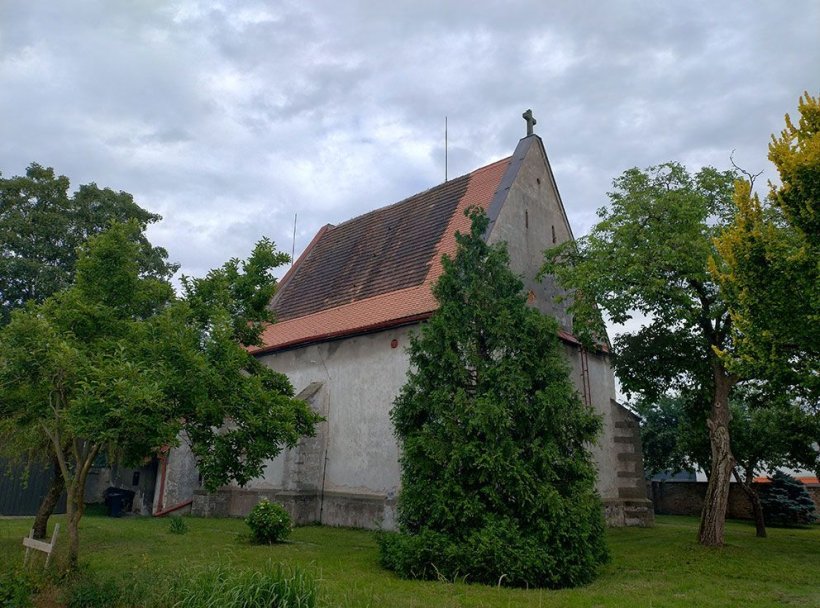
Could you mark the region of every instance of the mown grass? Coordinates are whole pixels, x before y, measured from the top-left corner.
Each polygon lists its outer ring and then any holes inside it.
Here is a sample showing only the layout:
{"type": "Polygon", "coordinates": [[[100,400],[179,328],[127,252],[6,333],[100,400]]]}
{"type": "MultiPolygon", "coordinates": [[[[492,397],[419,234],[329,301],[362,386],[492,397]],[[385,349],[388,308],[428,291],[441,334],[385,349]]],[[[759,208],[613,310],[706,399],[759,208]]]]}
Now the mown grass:
{"type": "MultiPolygon", "coordinates": [[[[725,547],[714,551],[696,545],[697,519],[684,517],[659,517],[655,529],[612,529],[607,532],[612,559],[594,583],[582,588],[557,591],[510,589],[468,584],[461,581],[423,582],[402,580],[379,568],[377,547],[371,532],[321,527],[296,528],[287,543],[268,546],[249,545],[246,526],[241,520],[186,518],[187,534],[170,534],[167,520],[133,517],[117,519],[88,515],[82,522],[81,559],[96,576],[132,586],[142,580],[144,588],[160,589],[200,568],[219,562],[240,569],[263,569],[268,562],[304,569],[318,580],[320,606],[471,607],[553,606],[614,607],[741,606],[745,608],[781,606],[820,606],[820,525],[807,529],[771,529],[769,539],[756,539],[753,526],[744,522],[728,522],[725,547]]],[[[31,524],[31,519],[0,519],[0,568],[14,568],[22,556],[21,538],[31,524]]]]}

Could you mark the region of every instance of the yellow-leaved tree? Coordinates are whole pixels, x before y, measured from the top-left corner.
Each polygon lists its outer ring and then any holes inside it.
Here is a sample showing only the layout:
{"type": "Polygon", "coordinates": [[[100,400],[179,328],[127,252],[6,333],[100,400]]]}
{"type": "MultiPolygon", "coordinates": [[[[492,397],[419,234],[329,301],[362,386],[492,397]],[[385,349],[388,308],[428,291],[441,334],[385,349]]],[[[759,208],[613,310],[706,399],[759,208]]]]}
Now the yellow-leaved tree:
{"type": "Polygon", "coordinates": [[[723,264],[711,264],[711,271],[726,297],[732,322],[734,351],[722,354],[727,366],[744,376],[761,378],[775,387],[795,391],[808,408],[816,409],[820,390],[820,249],[820,217],[816,206],[820,191],[820,97],[813,97],[806,92],[799,100],[798,109],[800,116],[796,123],[786,114],[786,125],[779,137],[773,136],[769,148],[769,157],[779,172],[780,184],[769,183],[769,196],[763,201],[753,192],[751,180],[739,180],[736,184],[734,198],[736,213],[733,223],[714,240],[723,264]]]}

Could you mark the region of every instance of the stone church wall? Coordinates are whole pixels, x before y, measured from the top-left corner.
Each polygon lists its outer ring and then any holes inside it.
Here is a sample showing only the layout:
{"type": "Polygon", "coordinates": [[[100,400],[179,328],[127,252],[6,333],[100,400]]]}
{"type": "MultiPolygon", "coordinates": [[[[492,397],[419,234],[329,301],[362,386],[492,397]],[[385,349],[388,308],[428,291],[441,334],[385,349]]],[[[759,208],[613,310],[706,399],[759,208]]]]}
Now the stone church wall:
{"type": "MultiPolygon", "coordinates": [[[[564,330],[571,333],[572,321],[566,310],[566,304],[554,302],[559,290],[551,277],[536,278],[544,259],[544,250],[573,238],[552,173],[549,169],[542,146],[534,140],[523,140],[513,157],[513,163],[520,163],[517,176],[510,188],[494,222],[488,239],[491,243],[506,242],[510,256],[510,267],[523,278],[531,303],[544,313],[554,316],[564,330]]],[[[642,457],[638,424],[634,416],[615,401],[615,383],[608,356],[603,353],[584,353],[577,345],[565,344],[565,350],[571,369],[571,377],[583,399],[602,417],[603,427],[599,441],[591,448],[598,470],[598,489],[604,502],[608,524],[614,525],[651,525],[654,519],[651,503],[647,497],[642,467],[642,457]]]]}
{"type": "Polygon", "coordinates": [[[332,525],[370,528],[395,526],[395,504],[400,478],[397,445],[389,415],[394,400],[405,381],[409,358],[405,350],[409,343],[409,326],[375,333],[307,346],[263,356],[261,360],[272,368],[288,375],[297,391],[312,387],[310,395],[301,395],[327,420],[318,425],[316,437],[303,439],[295,449],[286,451],[268,465],[262,478],[255,480],[243,489],[235,488],[223,490],[218,506],[210,505],[211,514],[244,516],[261,497],[274,498],[288,506],[298,523],[320,522],[332,525]]]}
{"type": "MultiPolygon", "coordinates": [[[[318,522],[328,525],[392,529],[395,525],[395,506],[400,484],[399,453],[389,414],[393,401],[405,382],[409,359],[405,351],[411,331],[417,331],[417,325],[298,348],[264,356],[261,360],[270,367],[288,375],[301,397],[327,419],[318,425],[315,438],[303,438],[295,448],[284,452],[267,466],[263,476],[242,488],[224,488],[211,497],[201,491],[195,496],[193,514],[206,516],[244,516],[263,497],[280,502],[286,506],[298,524],[318,522]]],[[[649,525],[652,521],[652,508],[645,495],[636,420],[632,414],[609,400],[614,389],[606,356],[590,356],[588,364],[592,388],[592,404],[604,420],[604,432],[592,451],[599,471],[598,490],[602,497],[608,522],[612,525],[649,525]]],[[[580,384],[578,348],[565,344],[576,386],[580,384]]]]}
{"type": "MultiPolygon", "coordinates": [[[[331,525],[389,529],[395,527],[395,504],[400,482],[399,453],[389,414],[394,400],[405,381],[410,359],[405,351],[411,326],[266,354],[260,359],[272,368],[288,375],[297,391],[306,391],[304,398],[328,420],[319,425],[316,438],[307,439],[269,464],[262,478],[254,481],[245,489],[227,488],[211,498],[201,494],[194,500],[194,514],[245,515],[263,495],[286,504],[299,524],[316,521],[331,525]]],[[[488,242],[507,242],[511,268],[522,277],[532,305],[556,317],[567,332],[572,326],[564,306],[553,301],[556,289],[550,278],[535,280],[546,248],[573,238],[540,139],[525,138],[516,149],[508,174],[516,179],[503,183],[488,210],[491,222],[488,242]]],[[[573,381],[586,402],[603,417],[603,434],[592,450],[599,470],[598,488],[604,502],[607,520],[611,525],[652,525],[653,514],[643,481],[640,442],[636,418],[615,401],[614,381],[607,354],[584,353],[575,345],[565,344],[573,381]]]]}

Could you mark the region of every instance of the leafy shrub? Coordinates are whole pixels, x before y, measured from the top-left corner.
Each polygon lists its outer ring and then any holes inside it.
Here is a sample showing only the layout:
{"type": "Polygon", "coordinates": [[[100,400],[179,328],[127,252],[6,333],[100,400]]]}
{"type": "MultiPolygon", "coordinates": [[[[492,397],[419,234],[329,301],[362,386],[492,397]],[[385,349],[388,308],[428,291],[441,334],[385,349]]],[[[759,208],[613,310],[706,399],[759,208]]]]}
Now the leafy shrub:
{"type": "Polygon", "coordinates": [[[816,510],[813,500],[803,484],[791,476],[779,471],[774,474],[771,482],[762,486],[759,491],[761,504],[764,514],[764,519],[767,525],[783,526],[811,524],[817,519],[816,510]]]}
{"type": "Polygon", "coordinates": [[[289,513],[281,506],[266,499],[262,499],[253,509],[245,520],[251,531],[251,541],[260,544],[268,544],[282,541],[289,535],[291,528],[291,519],[289,513]]]}
{"type": "Polygon", "coordinates": [[[115,582],[110,579],[102,580],[90,570],[83,569],[74,575],[65,588],[64,600],[67,608],[109,608],[116,605],[120,596],[120,592],[115,582]]]}
{"type": "Polygon", "coordinates": [[[184,534],[188,532],[188,527],[185,521],[180,517],[171,517],[169,524],[169,532],[175,534],[184,534]]]}
{"type": "Polygon", "coordinates": [[[21,568],[15,568],[13,569],[0,571],[0,608],[27,608],[32,605],[32,597],[37,590],[41,581],[37,576],[26,570],[21,568]]]}
{"type": "Polygon", "coordinates": [[[176,608],[203,608],[217,606],[221,608],[312,608],[317,605],[317,585],[313,576],[298,568],[288,569],[279,564],[274,566],[269,562],[262,571],[237,570],[224,563],[209,566],[197,572],[177,585],[171,592],[170,603],[176,608]]]}
{"type": "MultiPolygon", "coordinates": [[[[457,580],[521,587],[529,586],[559,588],[586,584],[596,576],[599,564],[608,560],[608,553],[601,541],[604,535],[603,522],[599,515],[580,508],[526,529],[512,519],[501,516],[488,516],[483,527],[467,531],[462,535],[445,534],[429,529],[423,529],[416,534],[380,533],[377,538],[382,566],[406,578],[457,580]]],[[[586,508],[599,509],[597,500],[589,500],[586,508]]]]}

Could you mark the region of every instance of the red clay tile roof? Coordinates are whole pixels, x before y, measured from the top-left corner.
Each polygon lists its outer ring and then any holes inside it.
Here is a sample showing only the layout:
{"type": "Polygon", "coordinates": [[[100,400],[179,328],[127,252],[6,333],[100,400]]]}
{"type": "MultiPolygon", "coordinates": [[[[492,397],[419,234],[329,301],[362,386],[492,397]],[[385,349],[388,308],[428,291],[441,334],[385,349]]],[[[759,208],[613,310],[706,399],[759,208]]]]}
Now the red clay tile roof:
{"type": "Polygon", "coordinates": [[[272,302],[278,321],[266,329],[263,335],[264,346],[250,350],[259,353],[414,322],[428,317],[437,307],[430,288],[442,272],[441,255],[455,253],[455,231],[469,232],[469,219],[463,214],[466,208],[475,204],[487,210],[512,159],[507,158],[394,204],[363,215],[336,226],[324,226],[280,283],[280,288],[272,302]]]}
{"type": "MultiPolygon", "coordinates": [[[[795,479],[807,485],[820,485],[820,481],[817,476],[796,476],[795,479]]],[[[767,476],[758,476],[753,479],[754,483],[762,484],[771,483],[771,478],[767,476]]]]}

